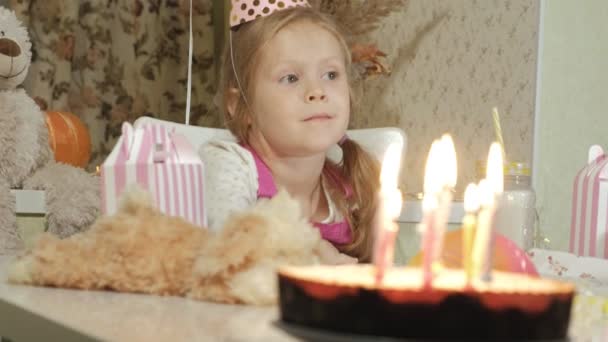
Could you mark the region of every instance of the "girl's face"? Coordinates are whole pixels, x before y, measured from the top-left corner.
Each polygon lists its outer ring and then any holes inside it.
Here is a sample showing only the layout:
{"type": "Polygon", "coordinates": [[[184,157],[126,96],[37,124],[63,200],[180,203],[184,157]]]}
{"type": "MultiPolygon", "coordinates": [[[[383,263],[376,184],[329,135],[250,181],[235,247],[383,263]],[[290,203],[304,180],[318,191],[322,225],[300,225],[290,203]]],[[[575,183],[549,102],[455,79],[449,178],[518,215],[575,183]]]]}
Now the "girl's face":
{"type": "Polygon", "coordinates": [[[259,64],[253,76],[253,92],[250,104],[253,110],[250,140],[265,143],[281,156],[301,157],[324,153],[344,135],[348,125],[350,110],[350,97],[345,62],[345,56],[338,40],[332,33],[320,26],[306,21],[291,24],[279,31],[260,51],[259,64]]]}

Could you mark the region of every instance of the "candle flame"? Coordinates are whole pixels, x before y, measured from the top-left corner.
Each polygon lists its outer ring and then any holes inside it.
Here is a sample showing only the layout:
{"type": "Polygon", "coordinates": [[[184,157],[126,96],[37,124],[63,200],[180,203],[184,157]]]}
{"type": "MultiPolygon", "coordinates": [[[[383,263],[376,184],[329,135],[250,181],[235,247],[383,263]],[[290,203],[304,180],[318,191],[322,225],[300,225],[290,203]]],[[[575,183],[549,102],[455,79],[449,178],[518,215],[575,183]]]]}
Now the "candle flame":
{"type": "Polygon", "coordinates": [[[501,146],[497,141],[491,144],[489,152],[487,165],[486,178],[488,181],[490,189],[494,194],[499,194],[503,192],[504,186],[504,174],[502,152],[501,146]]]}
{"type": "Polygon", "coordinates": [[[422,207],[424,212],[429,212],[437,208],[438,204],[438,201],[436,196],[424,196],[422,200],[422,207]]]}
{"type": "Polygon", "coordinates": [[[464,198],[464,208],[467,213],[473,213],[479,210],[480,205],[480,201],[477,184],[469,183],[465,191],[464,198]]]}
{"type": "Polygon", "coordinates": [[[425,197],[429,197],[431,195],[436,195],[440,191],[442,187],[441,174],[441,165],[439,165],[441,156],[441,144],[439,140],[435,140],[432,144],[428,155],[425,168],[424,185],[424,189],[425,197]]]}
{"type": "Polygon", "coordinates": [[[389,218],[393,219],[397,219],[400,215],[402,207],[403,201],[401,193],[398,189],[394,189],[388,197],[389,199],[386,204],[386,211],[389,218]]]}
{"type": "Polygon", "coordinates": [[[480,205],[486,207],[492,204],[494,200],[493,198],[493,194],[491,189],[490,184],[487,179],[482,179],[479,183],[477,187],[477,194],[479,201],[480,205]]]}
{"type": "Polygon", "coordinates": [[[455,186],[457,178],[457,160],[453,140],[449,134],[444,134],[441,139],[437,139],[432,144],[427,159],[425,168],[424,185],[423,209],[428,211],[437,208],[438,204],[437,196],[445,187],[452,188],[455,186]]]}
{"type": "Polygon", "coordinates": [[[445,168],[442,168],[444,172],[444,176],[443,185],[452,188],[456,185],[457,179],[457,160],[454,143],[452,137],[448,134],[444,134],[441,139],[442,147],[442,160],[445,160],[445,168]]]}
{"type": "Polygon", "coordinates": [[[384,203],[387,216],[393,219],[399,218],[402,206],[402,198],[401,193],[398,188],[398,182],[401,159],[401,148],[396,144],[390,144],[384,156],[382,166],[380,177],[381,187],[381,193],[384,198],[384,203]]]}

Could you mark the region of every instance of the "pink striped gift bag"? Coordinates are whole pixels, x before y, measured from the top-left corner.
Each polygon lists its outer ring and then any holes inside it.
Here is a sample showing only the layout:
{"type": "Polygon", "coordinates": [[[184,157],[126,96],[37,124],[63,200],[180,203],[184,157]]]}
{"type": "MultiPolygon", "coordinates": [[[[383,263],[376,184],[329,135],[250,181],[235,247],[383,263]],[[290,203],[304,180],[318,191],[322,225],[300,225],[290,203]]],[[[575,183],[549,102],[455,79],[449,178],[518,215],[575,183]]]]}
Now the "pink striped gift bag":
{"type": "Polygon", "coordinates": [[[174,216],[180,216],[201,227],[206,227],[207,220],[204,208],[204,168],[203,163],[193,147],[183,135],[176,133],[163,125],[155,124],[148,124],[135,128],[129,123],[123,123],[121,136],[110,154],[101,166],[102,194],[102,209],[104,213],[109,215],[116,212],[120,196],[130,185],[136,184],[150,192],[159,210],[166,214],[174,216]]]}
{"type": "Polygon", "coordinates": [[[608,259],[608,157],[601,147],[597,145],[592,145],[589,151],[588,164],[577,173],[573,186],[570,240],[569,248],[571,253],[581,256],[588,256],[608,259]]]}

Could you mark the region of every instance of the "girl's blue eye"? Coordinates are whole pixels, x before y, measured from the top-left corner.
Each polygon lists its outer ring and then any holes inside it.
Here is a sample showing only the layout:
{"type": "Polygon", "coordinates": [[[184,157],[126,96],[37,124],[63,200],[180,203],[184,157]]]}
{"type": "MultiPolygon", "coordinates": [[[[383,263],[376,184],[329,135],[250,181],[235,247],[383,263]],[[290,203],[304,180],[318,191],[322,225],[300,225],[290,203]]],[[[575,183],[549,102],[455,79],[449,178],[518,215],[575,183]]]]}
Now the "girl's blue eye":
{"type": "Polygon", "coordinates": [[[280,82],[294,83],[298,81],[298,77],[297,76],[293,74],[288,74],[290,75],[283,76],[280,80],[280,82]]]}
{"type": "Polygon", "coordinates": [[[327,73],[326,72],[325,77],[330,80],[334,80],[338,78],[338,72],[334,71],[331,71],[327,73]]]}

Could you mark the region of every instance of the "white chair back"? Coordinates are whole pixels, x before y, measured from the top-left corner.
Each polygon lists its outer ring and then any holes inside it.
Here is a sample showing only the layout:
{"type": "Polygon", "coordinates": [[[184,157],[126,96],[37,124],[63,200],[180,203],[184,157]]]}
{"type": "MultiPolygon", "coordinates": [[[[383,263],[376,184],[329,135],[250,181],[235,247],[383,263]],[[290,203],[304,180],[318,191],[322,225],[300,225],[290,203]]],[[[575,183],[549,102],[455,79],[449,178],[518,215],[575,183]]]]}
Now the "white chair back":
{"type": "Polygon", "coordinates": [[[168,128],[174,128],[176,132],[178,132],[187,138],[190,143],[197,149],[203,144],[210,140],[216,140],[216,139],[232,141],[236,141],[236,138],[226,129],[214,128],[189,125],[168,121],[150,117],[142,116],[137,119],[133,125],[135,129],[146,124],[152,124],[163,125],[168,128]]]}
{"type": "MultiPolygon", "coordinates": [[[[347,131],[348,136],[363,146],[369,152],[381,161],[386,151],[391,144],[398,144],[401,148],[403,160],[407,146],[407,136],[401,129],[392,127],[382,128],[356,129],[347,131]]],[[[173,128],[179,133],[184,135],[197,150],[203,144],[212,139],[216,139],[232,141],[236,141],[236,138],[226,129],[213,128],[188,125],[158,119],[144,116],[137,119],[134,123],[135,128],[139,127],[145,124],[160,124],[169,128],[173,128]]],[[[340,147],[336,146],[328,152],[329,158],[338,162],[341,158],[341,152],[340,147]]]]}

